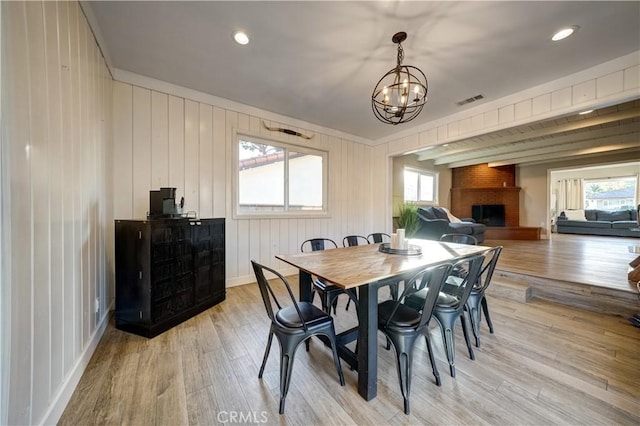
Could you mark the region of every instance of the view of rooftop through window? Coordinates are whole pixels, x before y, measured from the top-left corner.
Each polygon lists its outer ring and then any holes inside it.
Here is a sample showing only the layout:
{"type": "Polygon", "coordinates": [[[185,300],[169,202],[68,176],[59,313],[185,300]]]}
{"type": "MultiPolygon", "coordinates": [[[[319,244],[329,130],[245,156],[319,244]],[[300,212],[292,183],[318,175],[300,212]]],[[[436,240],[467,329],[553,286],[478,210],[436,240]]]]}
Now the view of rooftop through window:
{"type": "Polygon", "coordinates": [[[281,144],[262,143],[255,140],[240,139],[238,145],[238,211],[246,213],[269,212],[322,211],[324,209],[325,159],[323,153],[312,150],[281,144]]]}
{"type": "Polygon", "coordinates": [[[593,209],[614,211],[624,209],[634,209],[637,204],[636,200],[637,188],[637,177],[620,178],[589,180],[584,180],[584,193],[585,209],[593,209]]]}

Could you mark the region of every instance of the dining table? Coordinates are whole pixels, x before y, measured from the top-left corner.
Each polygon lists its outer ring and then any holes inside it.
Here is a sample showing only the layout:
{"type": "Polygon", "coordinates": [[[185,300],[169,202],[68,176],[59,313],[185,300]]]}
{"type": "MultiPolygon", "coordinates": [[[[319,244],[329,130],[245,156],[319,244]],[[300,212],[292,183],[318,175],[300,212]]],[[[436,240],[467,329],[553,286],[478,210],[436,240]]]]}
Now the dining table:
{"type": "Polygon", "coordinates": [[[337,335],[338,355],[358,373],[358,392],[367,402],[377,396],[378,303],[378,290],[384,286],[398,283],[425,268],[445,263],[453,263],[460,259],[486,252],[491,247],[417,239],[409,239],[405,249],[390,249],[389,243],[372,244],[291,254],[279,254],[275,257],[299,270],[299,297],[301,301],[312,301],[312,279],[321,279],[345,289],[358,288],[358,325],[337,335]],[[357,351],[352,351],[346,345],[357,339],[357,351]]]}

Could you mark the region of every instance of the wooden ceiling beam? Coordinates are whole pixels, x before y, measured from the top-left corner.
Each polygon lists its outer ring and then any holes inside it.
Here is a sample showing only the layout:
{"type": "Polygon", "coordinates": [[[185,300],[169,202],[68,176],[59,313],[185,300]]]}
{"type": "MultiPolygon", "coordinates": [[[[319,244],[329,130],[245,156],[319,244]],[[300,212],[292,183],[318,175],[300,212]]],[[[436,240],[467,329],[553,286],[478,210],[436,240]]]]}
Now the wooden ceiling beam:
{"type": "Polygon", "coordinates": [[[520,153],[527,150],[574,143],[612,137],[627,134],[636,133],[639,141],[640,139],[640,122],[634,122],[623,125],[607,127],[599,129],[550,138],[533,140],[526,139],[521,142],[514,143],[453,155],[443,155],[434,160],[434,164],[439,165],[475,159],[481,157],[508,155],[515,153],[520,153]]]}
{"type": "Polygon", "coordinates": [[[544,156],[545,158],[564,157],[571,155],[580,155],[581,153],[613,151],[638,146],[638,134],[628,134],[603,139],[584,141],[568,144],[557,145],[531,150],[524,150],[507,155],[499,156],[481,156],[468,160],[448,163],[448,168],[460,167],[483,163],[498,164],[503,165],[525,163],[529,157],[536,160],[544,156]]]}
{"type": "Polygon", "coordinates": [[[535,123],[531,123],[526,125],[474,137],[462,139],[448,144],[446,148],[440,146],[416,153],[419,161],[438,158],[444,155],[453,155],[476,151],[481,149],[499,145],[512,143],[526,139],[539,138],[565,132],[569,132],[596,126],[608,124],[615,121],[631,119],[640,117],[640,108],[631,108],[612,113],[606,114],[601,116],[559,124],[528,131],[535,123]],[[511,130],[512,133],[502,136],[490,137],[506,130],[511,130]]]}

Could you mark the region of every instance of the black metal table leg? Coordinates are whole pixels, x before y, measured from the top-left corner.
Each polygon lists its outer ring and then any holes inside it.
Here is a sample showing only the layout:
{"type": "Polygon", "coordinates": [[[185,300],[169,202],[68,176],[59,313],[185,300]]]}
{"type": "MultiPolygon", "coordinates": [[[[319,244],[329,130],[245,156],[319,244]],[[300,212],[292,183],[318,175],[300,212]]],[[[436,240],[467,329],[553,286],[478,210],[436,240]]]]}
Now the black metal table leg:
{"type": "Polygon", "coordinates": [[[307,272],[300,270],[299,273],[299,300],[303,301],[312,302],[311,294],[312,296],[312,279],[311,275],[307,272]]]}
{"type": "Polygon", "coordinates": [[[378,290],[379,286],[377,282],[359,287],[359,322],[358,351],[357,355],[358,363],[358,392],[364,399],[368,401],[376,397],[377,393],[377,344],[378,290]]]}

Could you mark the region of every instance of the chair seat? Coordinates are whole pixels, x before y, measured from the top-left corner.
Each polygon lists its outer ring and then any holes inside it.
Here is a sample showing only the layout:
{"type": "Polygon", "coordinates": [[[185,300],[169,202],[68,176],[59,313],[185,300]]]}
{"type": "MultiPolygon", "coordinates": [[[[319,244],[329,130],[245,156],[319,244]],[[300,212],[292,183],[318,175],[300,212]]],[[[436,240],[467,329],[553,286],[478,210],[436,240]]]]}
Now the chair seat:
{"type": "Polygon", "coordinates": [[[436,305],[438,307],[444,308],[445,307],[450,308],[454,308],[458,307],[460,303],[460,299],[455,296],[446,293],[440,292],[436,305]]]}
{"type": "MultiPolygon", "coordinates": [[[[308,302],[298,302],[298,306],[304,320],[309,327],[331,319],[325,312],[308,302]]],[[[278,323],[290,328],[302,328],[302,323],[298,314],[294,306],[290,306],[279,310],[275,316],[278,323]]]]}
{"type": "MultiPolygon", "coordinates": [[[[447,307],[452,308],[456,308],[459,304],[459,299],[455,296],[448,293],[455,293],[458,287],[449,285],[449,290],[453,291],[443,291],[439,293],[436,305],[442,308],[447,307]]],[[[424,302],[427,292],[425,288],[419,291],[406,298],[405,304],[413,309],[418,309],[424,302]]],[[[442,288],[446,290],[447,284],[442,288]]]]}
{"type": "MultiPolygon", "coordinates": [[[[398,304],[398,308],[389,323],[390,326],[395,327],[413,327],[417,326],[420,320],[420,313],[415,309],[404,304],[398,304]]],[[[393,300],[388,300],[378,304],[378,321],[380,325],[384,324],[388,321],[392,314],[397,302],[393,300]]]]}

